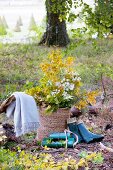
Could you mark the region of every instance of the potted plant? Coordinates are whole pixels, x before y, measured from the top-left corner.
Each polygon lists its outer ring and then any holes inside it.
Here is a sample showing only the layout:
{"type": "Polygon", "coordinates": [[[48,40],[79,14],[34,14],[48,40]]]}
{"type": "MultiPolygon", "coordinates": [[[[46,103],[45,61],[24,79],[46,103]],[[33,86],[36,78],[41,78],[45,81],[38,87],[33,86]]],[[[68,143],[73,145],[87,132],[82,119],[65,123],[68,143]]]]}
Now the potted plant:
{"type": "MultiPolygon", "coordinates": [[[[66,124],[66,120],[69,116],[69,110],[74,104],[79,109],[86,106],[87,105],[89,101],[86,101],[86,97],[88,100],[88,97],[86,91],[83,99],[83,93],[81,93],[81,79],[78,73],[76,72],[74,63],[74,58],[72,57],[65,57],[64,59],[60,51],[56,50],[57,51],[53,51],[49,54],[47,59],[43,61],[40,65],[42,73],[42,77],[39,81],[37,86],[27,90],[26,92],[30,95],[34,96],[35,100],[36,99],[37,103],[40,107],[41,122],[41,126],[38,131],[39,138],[42,139],[42,138],[47,136],[50,132],[58,131],[60,132],[64,130],[66,124]]],[[[90,99],[92,100],[93,99],[94,101],[94,96],[90,99]]]]}

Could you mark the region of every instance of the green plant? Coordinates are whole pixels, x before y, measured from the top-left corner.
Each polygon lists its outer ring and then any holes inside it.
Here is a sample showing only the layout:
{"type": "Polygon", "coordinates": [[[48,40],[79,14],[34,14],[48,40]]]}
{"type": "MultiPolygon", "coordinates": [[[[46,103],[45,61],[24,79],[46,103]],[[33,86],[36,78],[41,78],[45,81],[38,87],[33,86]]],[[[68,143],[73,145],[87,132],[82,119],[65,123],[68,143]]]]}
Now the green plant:
{"type": "Polygon", "coordinates": [[[52,138],[51,138],[47,140],[47,144],[50,144],[52,142],[52,138]]]}
{"type": "Polygon", "coordinates": [[[81,88],[81,79],[78,74],[74,68],[74,58],[72,57],[63,58],[62,54],[59,50],[51,52],[46,61],[42,61],[41,65],[40,66],[43,74],[41,79],[39,81],[39,85],[28,90],[25,92],[31,95],[36,99],[37,103],[42,105],[45,104],[47,108],[46,111],[52,112],[58,109],[59,108],[70,108],[74,103],[79,109],[83,108],[89,103],[95,102],[95,92],[91,92],[81,91],[80,86],[81,88]]]}
{"type": "Polygon", "coordinates": [[[16,169],[23,170],[29,170],[27,169],[34,170],[52,170],[52,169],[56,170],[60,170],[64,169],[66,170],[70,169],[71,170],[77,170],[81,167],[87,168],[89,167],[88,163],[93,161],[93,159],[98,155],[95,153],[87,154],[89,155],[85,158],[82,158],[77,161],[71,157],[71,159],[69,156],[67,160],[64,160],[56,162],[52,155],[46,153],[42,153],[38,155],[38,157],[37,158],[37,153],[33,152],[32,154],[24,151],[19,150],[16,152],[12,152],[12,151],[1,148],[0,151],[0,169],[3,170],[18,170],[16,169]]]}
{"type": "Polygon", "coordinates": [[[89,154],[85,151],[81,151],[78,155],[79,155],[79,157],[83,158],[87,158],[85,157],[89,154]]]}
{"type": "Polygon", "coordinates": [[[5,26],[0,26],[0,36],[6,35],[7,33],[5,28],[3,27],[5,26]]]}
{"type": "Polygon", "coordinates": [[[113,1],[111,0],[108,1],[104,0],[95,0],[95,7],[93,8],[89,5],[86,3],[84,3],[82,10],[82,18],[87,26],[87,29],[89,29],[91,35],[95,33],[96,33],[98,37],[102,37],[109,35],[110,32],[113,33],[113,22],[112,18],[113,14],[113,1]]]}
{"type": "Polygon", "coordinates": [[[36,24],[33,14],[30,19],[29,28],[30,32],[32,29],[33,31],[36,26],[36,24]]]}
{"type": "Polygon", "coordinates": [[[95,157],[94,156],[93,163],[98,164],[102,164],[104,159],[102,155],[102,153],[98,153],[95,157]]]}
{"type": "Polygon", "coordinates": [[[89,153],[85,151],[81,151],[78,155],[82,158],[86,159],[88,161],[89,160],[93,160],[91,161],[95,164],[102,164],[104,159],[101,152],[95,153],[97,152],[95,152],[91,154],[87,154],[89,153]]]}
{"type": "Polygon", "coordinates": [[[42,26],[34,26],[32,29],[33,32],[34,30],[35,36],[33,35],[32,37],[32,32],[30,32],[29,37],[33,42],[35,42],[39,41],[42,36],[44,31],[44,27],[42,26]]]}

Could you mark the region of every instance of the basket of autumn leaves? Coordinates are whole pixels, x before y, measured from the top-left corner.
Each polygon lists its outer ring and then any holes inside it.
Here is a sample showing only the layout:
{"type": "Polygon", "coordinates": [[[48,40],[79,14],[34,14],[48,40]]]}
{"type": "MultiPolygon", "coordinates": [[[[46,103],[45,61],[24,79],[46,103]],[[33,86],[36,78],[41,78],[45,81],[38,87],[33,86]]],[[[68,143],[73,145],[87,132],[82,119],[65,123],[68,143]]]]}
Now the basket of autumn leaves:
{"type": "Polygon", "coordinates": [[[56,50],[51,52],[48,56],[40,65],[42,76],[43,77],[39,80],[38,85],[27,90],[26,91],[27,94],[32,95],[35,99],[39,107],[40,117],[41,126],[38,130],[38,139],[42,140],[41,139],[48,136],[50,134],[48,133],[57,132],[63,132],[66,127],[66,122],[70,115],[70,109],[73,105],[77,107],[79,109],[85,108],[88,104],[89,103],[93,104],[96,102],[95,98],[97,94],[97,92],[95,91],[91,91],[87,92],[81,88],[82,85],[80,75],[76,72],[75,67],[75,59],[72,57],[63,57],[61,51],[56,50]]]}

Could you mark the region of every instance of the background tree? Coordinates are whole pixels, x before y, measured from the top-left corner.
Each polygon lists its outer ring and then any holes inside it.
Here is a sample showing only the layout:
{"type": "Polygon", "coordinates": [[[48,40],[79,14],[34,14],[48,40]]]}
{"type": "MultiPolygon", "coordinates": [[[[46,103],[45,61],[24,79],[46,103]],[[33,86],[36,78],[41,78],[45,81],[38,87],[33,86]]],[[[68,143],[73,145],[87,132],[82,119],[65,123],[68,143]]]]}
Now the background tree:
{"type": "Polygon", "coordinates": [[[8,25],[6,20],[4,16],[3,15],[2,20],[3,24],[5,28],[8,28],[8,25]]]}
{"type": "Polygon", "coordinates": [[[112,34],[113,30],[113,0],[96,0],[94,1],[95,7],[93,8],[82,0],[75,0],[77,1],[71,0],[46,0],[45,5],[46,3],[47,19],[46,26],[46,30],[39,44],[45,44],[49,46],[52,45],[62,46],[66,46],[70,41],[67,33],[66,26],[66,22],[67,20],[70,22],[74,21],[77,18],[82,18],[83,22],[87,25],[83,28],[79,29],[79,33],[83,32],[83,34],[85,33],[89,33],[90,37],[94,34],[97,33],[99,37],[103,37],[106,33],[107,36],[111,31],[112,34]],[[75,9],[75,11],[78,7],[82,7],[81,13],[77,14],[71,12],[72,7],[76,8],[75,9]]]}
{"type": "Polygon", "coordinates": [[[87,27],[92,33],[97,33],[98,35],[96,36],[102,37],[106,35],[104,34],[108,35],[109,33],[113,33],[113,0],[95,0],[95,5],[94,9],[86,3],[83,4],[82,15],[84,21],[87,27]]]}
{"type": "Polygon", "coordinates": [[[23,24],[21,16],[19,16],[18,23],[21,27],[23,24]]]}
{"type": "Polygon", "coordinates": [[[33,15],[32,15],[30,19],[29,27],[29,31],[31,31],[35,29],[36,27],[36,22],[33,15]]]}
{"type": "Polygon", "coordinates": [[[15,25],[14,32],[21,32],[20,24],[19,23],[17,19],[16,27],[15,25]]]}
{"type": "Polygon", "coordinates": [[[62,46],[66,46],[69,42],[69,39],[66,28],[66,17],[69,10],[72,6],[72,0],[46,0],[45,4],[46,6],[47,15],[47,19],[46,30],[39,44],[45,44],[49,46],[52,45],[62,46]],[[69,7],[67,6],[70,5],[69,7]]]}
{"type": "Polygon", "coordinates": [[[6,29],[2,20],[2,17],[0,15],[0,35],[6,35],[7,33],[6,29]]]}

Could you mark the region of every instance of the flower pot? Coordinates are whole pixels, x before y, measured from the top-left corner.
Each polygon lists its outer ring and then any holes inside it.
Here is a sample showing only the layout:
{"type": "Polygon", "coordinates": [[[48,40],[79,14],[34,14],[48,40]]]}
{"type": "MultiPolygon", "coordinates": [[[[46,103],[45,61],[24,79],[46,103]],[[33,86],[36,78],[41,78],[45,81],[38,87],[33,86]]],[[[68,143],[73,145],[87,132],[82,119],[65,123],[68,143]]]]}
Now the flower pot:
{"type": "Polygon", "coordinates": [[[45,113],[45,108],[40,107],[39,111],[40,113],[40,124],[41,124],[39,128],[38,129],[38,133],[37,131],[38,135],[37,133],[38,140],[42,140],[44,138],[48,137],[50,133],[57,132],[63,132],[67,127],[67,119],[68,119],[70,114],[69,113],[69,109],[65,108],[59,108],[55,113],[54,111],[51,115],[47,115],[47,113],[45,113]]]}

